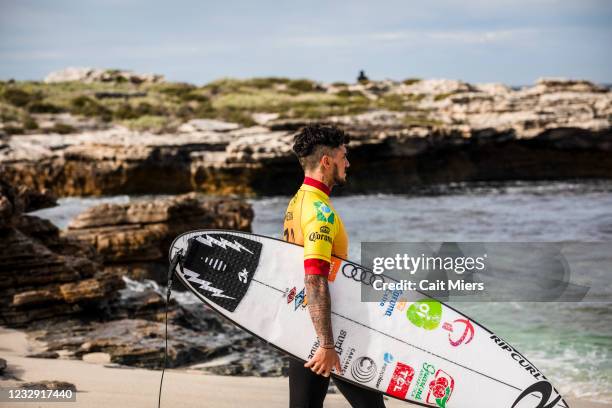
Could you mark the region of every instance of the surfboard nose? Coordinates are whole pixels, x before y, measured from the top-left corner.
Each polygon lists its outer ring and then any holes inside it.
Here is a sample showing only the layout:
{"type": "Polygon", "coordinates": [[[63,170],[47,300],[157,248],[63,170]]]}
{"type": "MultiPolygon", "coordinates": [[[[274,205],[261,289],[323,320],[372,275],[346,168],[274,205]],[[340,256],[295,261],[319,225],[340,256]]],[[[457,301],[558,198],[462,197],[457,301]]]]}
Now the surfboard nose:
{"type": "Polygon", "coordinates": [[[259,264],[262,244],[256,241],[236,235],[219,233],[202,233],[204,234],[189,238],[186,252],[184,257],[182,274],[184,279],[195,291],[226,310],[233,312],[240,303],[249,288],[253,275],[259,264]]]}

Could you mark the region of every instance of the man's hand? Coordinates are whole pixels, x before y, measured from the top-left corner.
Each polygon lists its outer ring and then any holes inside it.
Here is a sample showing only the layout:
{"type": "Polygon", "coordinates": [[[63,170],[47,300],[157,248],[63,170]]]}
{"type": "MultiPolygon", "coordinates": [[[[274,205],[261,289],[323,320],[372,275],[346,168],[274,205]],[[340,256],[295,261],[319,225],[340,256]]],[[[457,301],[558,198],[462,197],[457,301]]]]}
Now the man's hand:
{"type": "Polygon", "coordinates": [[[335,368],[337,374],[341,374],[341,370],[340,361],[337,353],[334,348],[328,349],[319,347],[312,358],[307,362],[305,363],[304,367],[309,368],[318,375],[322,375],[329,378],[332,368],[335,368]]]}

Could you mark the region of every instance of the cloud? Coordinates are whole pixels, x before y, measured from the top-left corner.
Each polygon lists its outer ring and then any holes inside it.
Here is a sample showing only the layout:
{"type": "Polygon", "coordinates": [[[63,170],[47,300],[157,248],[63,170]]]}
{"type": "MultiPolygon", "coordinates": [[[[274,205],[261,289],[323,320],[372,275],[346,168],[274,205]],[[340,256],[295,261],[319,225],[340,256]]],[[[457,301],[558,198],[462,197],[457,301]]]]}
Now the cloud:
{"type": "Polygon", "coordinates": [[[0,51],[0,59],[6,60],[25,61],[50,60],[58,60],[67,57],[66,53],[60,51],[50,50],[27,50],[25,51],[0,51]]]}
{"type": "Polygon", "coordinates": [[[403,30],[349,35],[345,34],[315,36],[296,36],[275,40],[276,45],[280,46],[329,47],[349,47],[375,43],[415,43],[420,45],[430,43],[436,43],[450,46],[464,44],[483,44],[506,43],[527,37],[534,37],[538,35],[538,29],[502,29],[498,30],[403,30]]]}

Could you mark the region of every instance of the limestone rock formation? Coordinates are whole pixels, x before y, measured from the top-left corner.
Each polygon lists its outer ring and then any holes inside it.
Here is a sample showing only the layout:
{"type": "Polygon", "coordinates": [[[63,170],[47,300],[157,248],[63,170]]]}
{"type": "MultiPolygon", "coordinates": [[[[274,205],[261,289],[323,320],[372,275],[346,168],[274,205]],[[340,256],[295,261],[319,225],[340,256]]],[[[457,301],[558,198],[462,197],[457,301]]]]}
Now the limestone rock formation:
{"type": "Polygon", "coordinates": [[[162,199],[137,201],[125,204],[103,204],[89,209],[78,216],[72,221],[64,235],[69,238],[91,245],[100,257],[107,270],[123,276],[127,275],[137,279],[151,278],[163,283],[167,272],[167,253],[173,239],[181,233],[191,230],[205,228],[217,228],[250,231],[253,214],[251,206],[239,200],[206,198],[195,193],[162,199]]]}
{"type": "MultiPolygon", "coordinates": [[[[340,124],[351,136],[349,177],[354,180],[345,187],[344,192],[404,191],[407,185],[467,181],[533,179],[612,178],[612,157],[609,153],[612,140],[612,92],[584,80],[542,79],[536,85],[515,90],[500,84],[472,84],[449,80],[369,81],[352,85],[327,85],[321,92],[356,92],[382,104],[382,108],[355,115],[326,117],[323,122],[340,124]],[[393,111],[385,107],[391,99],[393,111]]],[[[58,195],[173,194],[196,191],[218,194],[290,194],[297,186],[301,171],[291,151],[293,133],[303,125],[317,121],[309,118],[280,118],[274,113],[259,113],[258,120],[261,125],[245,128],[237,124],[207,119],[192,120],[181,125],[176,133],[160,134],[132,131],[117,125],[101,130],[92,130],[66,135],[51,134],[7,136],[0,140],[0,170],[14,185],[25,185],[37,190],[48,190],[58,195]]]]}
{"type": "Polygon", "coordinates": [[[59,230],[48,221],[22,213],[53,205],[53,198],[22,188],[16,189],[4,181],[0,180],[0,263],[0,320],[4,325],[19,326],[35,321],[57,316],[68,316],[83,313],[89,309],[103,308],[104,303],[111,301],[119,288],[123,286],[123,282],[119,277],[101,272],[102,268],[96,261],[96,256],[91,247],[85,246],[71,239],[60,237],[59,230]]]}
{"type": "Polygon", "coordinates": [[[435,95],[474,91],[475,89],[472,85],[458,80],[440,79],[428,79],[424,80],[421,80],[411,84],[402,84],[398,87],[397,92],[407,94],[414,94],[435,95]]]}
{"type": "Polygon", "coordinates": [[[44,381],[27,382],[19,384],[19,388],[23,389],[32,390],[54,390],[65,391],[69,390],[73,392],[73,393],[77,391],[76,386],[71,383],[63,381],[49,380],[42,380],[44,381]]]}
{"type": "Polygon", "coordinates": [[[116,82],[125,81],[137,84],[145,82],[150,83],[164,82],[164,76],[156,74],[138,74],[131,71],[111,69],[100,69],[84,67],[69,67],[62,70],[56,71],[51,73],[45,77],[44,82],[49,83],[75,81],[79,81],[88,83],[95,82],[116,82]]]}

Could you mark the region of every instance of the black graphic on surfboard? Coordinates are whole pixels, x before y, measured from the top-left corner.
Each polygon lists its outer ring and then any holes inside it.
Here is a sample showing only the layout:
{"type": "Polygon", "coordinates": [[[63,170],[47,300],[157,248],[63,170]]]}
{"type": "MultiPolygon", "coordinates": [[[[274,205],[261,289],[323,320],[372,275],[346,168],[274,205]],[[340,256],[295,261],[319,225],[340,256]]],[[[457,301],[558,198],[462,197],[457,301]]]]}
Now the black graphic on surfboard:
{"type": "Polygon", "coordinates": [[[221,234],[204,234],[189,239],[183,265],[185,278],[194,289],[214,303],[227,310],[233,312],[245,295],[258,264],[262,247],[261,243],[241,237],[221,234]]]}

